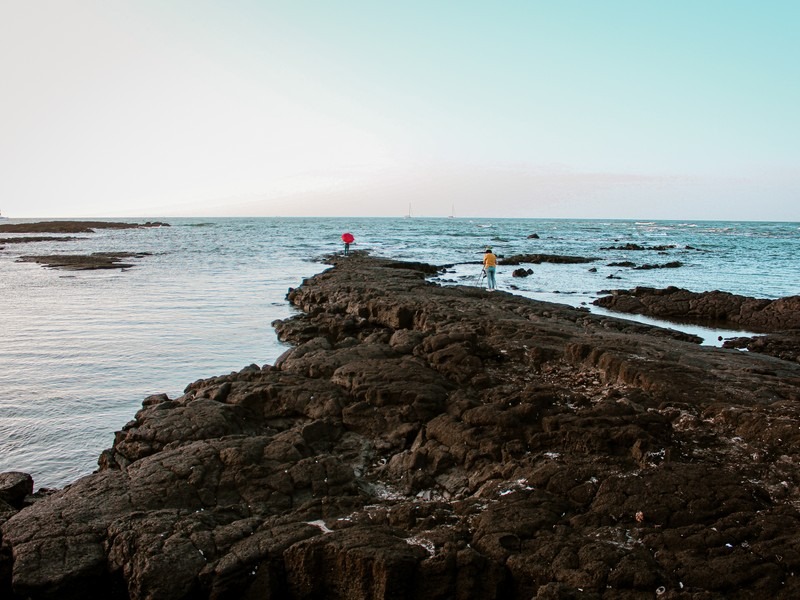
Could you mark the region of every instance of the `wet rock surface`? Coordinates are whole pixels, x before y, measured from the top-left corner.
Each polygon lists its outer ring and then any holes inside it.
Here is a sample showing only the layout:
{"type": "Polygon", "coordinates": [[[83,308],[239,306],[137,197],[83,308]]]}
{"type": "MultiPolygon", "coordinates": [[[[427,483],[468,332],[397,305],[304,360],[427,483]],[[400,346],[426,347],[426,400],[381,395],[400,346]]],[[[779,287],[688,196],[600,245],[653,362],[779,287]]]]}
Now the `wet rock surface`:
{"type": "Polygon", "coordinates": [[[723,347],[732,348],[746,349],[751,352],[756,352],[769,355],[789,361],[800,362],[800,329],[786,331],[759,336],[747,337],[738,337],[723,341],[723,347]]]}
{"type": "Polygon", "coordinates": [[[142,258],[150,255],[150,253],[142,252],[97,252],[84,255],[75,254],[41,255],[23,256],[19,257],[18,262],[34,262],[50,268],[56,268],[66,270],[89,270],[112,269],[125,269],[133,267],[135,263],[123,262],[123,259],[142,258]]]}
{"type": "Polygon", "coordinates": [[[513,255],[509,257],[503,257],[497,262],[501,265],[508,265],[513,266],[523,264],[539,264],[543,263],[566,264],[579,264],[593,262],[599,259],[592,257],[584,257],[565,255],[535,254],[522,254],[520,255],[513,255]]]}
{"type": "Polygon", "coordinates": [[[771,357],[702,346],[686,334],[477,288],[435,286],[424,279],[435,268],[360,256],[332,259],[336,265],[287,294],[303,314],[274,324],[281,338],[294,344],[275,364],[191,383],[180,398],[152,395],[100,458],[100,471],[13,513],[0,530],[0,591],[4,598],[343,598],[504,598],[794,598],[800,595],[799,364],[771,357]]]}
{"type": "Polygon", "coordinates": [[[48,242],[54,242],[73,241],[79,239],[79,238],[72,236],[23,236],[25,237],[4,238],[0,238],[0,244],[18,244],[25,243],[48,242]]]}
{"type": "Polygon", "coordinates": [[[659,245],[645,246],[634,243],[625,243],[627,244],[616,246],[602,247],[601,250],[614,250],[637,251],[651,251],[664,252],[670,250],[676,249],[677,245],[659,245]]]}
{"type": "Polygon", "coordinates": [[[661,289],[638,287],[631,290],[612,290],[609,295],[596,299],[593,304],[609,309],[625,313],[640,314],[670,320],[689,321],[717,326],[725,326],[759,332],[774,332],[783,330],[800,329],[800,295],[772,300],[747,297],[719,291],[713,291],[698,293],[675,287],[661,289]]]}
{"type": "Polygon", "coordinates": [[[655,264],[645,264],[637,266],[632,267],[636,270],[663,269],[661,268],[678,268],[684,265],[681,261],[671,261],[667,263],[655,264]]]}

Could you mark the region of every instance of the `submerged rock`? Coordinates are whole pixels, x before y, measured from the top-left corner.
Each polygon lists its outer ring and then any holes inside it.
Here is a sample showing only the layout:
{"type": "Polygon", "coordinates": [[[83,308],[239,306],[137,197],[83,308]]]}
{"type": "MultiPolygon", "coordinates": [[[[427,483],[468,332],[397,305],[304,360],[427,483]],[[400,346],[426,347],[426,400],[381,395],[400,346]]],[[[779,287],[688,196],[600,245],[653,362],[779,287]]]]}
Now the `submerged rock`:
{"type": "Polygon", "coordinates": [[[13,515],[1,528],[0,589],[8,598],[406,598],[521,598],[617,597],[792,598],[800,594],[799,455],[800,365],[774,358],[702,346],[691,335],[473,287],[440,287],[425,280],[430,268],[357,255],[334,259],[335,266],[290,291],[287,298],[304,313],[275,323],[280,338],[294,345],[273,365],[197,381],[180,397],[150,396],[101,457],[99,471],[13,515]]]}

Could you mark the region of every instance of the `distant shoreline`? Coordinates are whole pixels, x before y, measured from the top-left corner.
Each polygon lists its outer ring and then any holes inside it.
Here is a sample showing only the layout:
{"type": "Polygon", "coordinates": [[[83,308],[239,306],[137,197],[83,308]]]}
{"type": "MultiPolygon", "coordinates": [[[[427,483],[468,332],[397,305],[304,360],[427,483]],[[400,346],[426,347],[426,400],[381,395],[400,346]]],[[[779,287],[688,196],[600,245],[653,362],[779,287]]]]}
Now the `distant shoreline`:
{"type": "Polygon", "coordinates": [[[98,229],[135,229],[153,227],[169,227],[169,223],[148,221],[144,224],[121,222],[68,220],[68,221],[51,221],[24,223],[12,223],[0,224],[0,233],[92,233],[98,229]]]}

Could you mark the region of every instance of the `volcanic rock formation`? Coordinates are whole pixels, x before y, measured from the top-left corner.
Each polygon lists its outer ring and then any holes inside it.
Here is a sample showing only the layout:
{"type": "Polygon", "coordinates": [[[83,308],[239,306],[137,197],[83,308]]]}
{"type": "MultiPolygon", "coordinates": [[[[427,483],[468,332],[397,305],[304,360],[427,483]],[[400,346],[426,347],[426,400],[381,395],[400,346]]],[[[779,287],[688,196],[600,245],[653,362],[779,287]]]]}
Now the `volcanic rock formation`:
{"type": "Polygon", "coordinates": [[[674,598],[795,598],[800,596],[799,425],[800,365],[775,358],[701,346],[685,334],[478,288],[437,286],[424,279],[436,268],[356,255],[334,258],[335,267],[305,281],[287,296],[304,314],[274,324],[281,338],[294,344],[275,364],[191,383],[182,397],[151,396],[100,458],[100,470],[15,513],[1,526],[0,591],[4,598],[132,598],[136,599],[243,598],[425,599],[674,598]]]}

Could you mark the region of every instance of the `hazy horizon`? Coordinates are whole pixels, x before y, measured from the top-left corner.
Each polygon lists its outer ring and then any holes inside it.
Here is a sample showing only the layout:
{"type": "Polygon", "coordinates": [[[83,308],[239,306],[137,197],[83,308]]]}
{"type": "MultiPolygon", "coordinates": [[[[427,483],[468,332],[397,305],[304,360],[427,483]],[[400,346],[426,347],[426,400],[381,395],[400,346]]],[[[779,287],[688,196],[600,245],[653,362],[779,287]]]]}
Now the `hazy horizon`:
{"type": "Polygon", "coordinates": [[[800,72],[799,3],[781,0],[760,4],[742,0],[652,3],[631,0],[543,2],[378,4],[359,0],[316,2],[137,0],[28,3],[0,0],[0,166],[0,212],[12,218],[275,216],[372,217],[414,215],[428,217],[798,221],[800,178],[800,72]]]}

